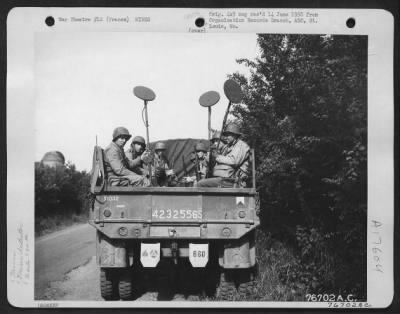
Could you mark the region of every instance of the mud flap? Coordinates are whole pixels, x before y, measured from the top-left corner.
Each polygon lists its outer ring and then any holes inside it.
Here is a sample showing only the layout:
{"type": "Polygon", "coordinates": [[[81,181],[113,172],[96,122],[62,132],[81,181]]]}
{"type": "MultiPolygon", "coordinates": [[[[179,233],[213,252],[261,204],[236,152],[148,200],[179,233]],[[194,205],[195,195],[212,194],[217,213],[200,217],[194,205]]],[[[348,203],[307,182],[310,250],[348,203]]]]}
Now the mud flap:
{"type": "Polygon", "coordinates": [[[237,240],[230,241],[226,244],[220,247],[219,256],[219,265],[225,269],[240,268],[248,268],[253,267],[256,263],[255,253],[255,249],[254,232],[250,233],[237,240]]]}
{"type": "Polygon", "coordinates": [[[128,263],[128,257],[127,250],[123,242],[119,241],[112,240],[108,238],[99,232],[97,232],[97,247],[96,251],[97,257],[97,262],[98,266],[103,267],[125,267],[129,266],[128,263]]]}

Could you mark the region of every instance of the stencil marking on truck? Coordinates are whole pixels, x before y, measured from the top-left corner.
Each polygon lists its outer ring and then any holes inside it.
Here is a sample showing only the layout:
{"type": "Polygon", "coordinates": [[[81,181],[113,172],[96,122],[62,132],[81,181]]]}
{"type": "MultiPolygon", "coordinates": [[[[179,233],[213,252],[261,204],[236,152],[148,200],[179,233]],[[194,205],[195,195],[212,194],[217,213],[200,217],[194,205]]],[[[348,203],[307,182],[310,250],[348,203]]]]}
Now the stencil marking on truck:
{"type": "Polygon", "coordinates": [[[195,210],[191,210],[179,209],[181,210],[173,209],[175,210],[167,209],[153,209],[152,216],[152,218],[157,219],[202,219],[202,211],[201,209],[195,210]]]}
{"type": "Polygon", "coordinates": [[[119,196],[104,196],[104,201],[119,201],[119,196]]]}

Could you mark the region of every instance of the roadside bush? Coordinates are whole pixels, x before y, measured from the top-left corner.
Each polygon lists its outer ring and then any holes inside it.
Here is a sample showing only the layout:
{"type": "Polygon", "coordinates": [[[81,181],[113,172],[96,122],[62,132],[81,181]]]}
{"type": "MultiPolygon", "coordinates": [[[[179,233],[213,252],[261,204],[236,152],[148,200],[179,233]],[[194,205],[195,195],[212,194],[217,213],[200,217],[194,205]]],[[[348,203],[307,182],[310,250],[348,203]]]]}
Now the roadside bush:
{"type": "Polygon", "coordinates": [[[89,191],[89,185],[90,179],[89,174],[84,171],[80,172],[76,170],[75,165],[68,164],[64,167],[51,167],[40,165],[36,166],[35,171],[35,228],[36,234],[41,234],[49,230],[57,229],[61,225],[70,224],[83,221],[87,214],[87,210],[89,203],[87,196],[89,191]]]}

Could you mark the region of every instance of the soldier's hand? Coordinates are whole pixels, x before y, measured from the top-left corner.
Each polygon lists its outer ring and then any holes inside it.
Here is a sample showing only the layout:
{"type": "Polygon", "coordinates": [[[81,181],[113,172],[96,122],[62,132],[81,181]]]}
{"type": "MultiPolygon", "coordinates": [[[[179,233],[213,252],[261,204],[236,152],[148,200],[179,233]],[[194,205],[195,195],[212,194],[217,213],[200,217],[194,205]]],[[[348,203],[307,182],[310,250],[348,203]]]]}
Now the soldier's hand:
{"type": "Polygon", "coordinates": [[[211,153],[212,159],[215,160],[216,160],[216,159],[218,155],[217,151],[216,150],[212,150],[211,153]]]}
{"type": "Polygon", "coordinates": [[[144,177],[149,177],[149,171],[147,169],[143,169],[142,174],[144,177]]]}
{"type": "Polygon", "coordinates": [[[173,169],[168,169],[170,170],[166,170],[166,174],[167,176],[171,176],[175,174],[173,169]]]}
{"type": "Polygon", "coordinates": [[[146,151],[140,156],[142,157],[140,157],[142,161],[146,164],[148,164],[152,162],[153,161],[153,157],[151,153],[152,152],[146,151]]]}
{"type": "Polygon", "coordinates": [[[184,176],[183,181],[188,183],[193,182],[197,179],[194,177],[185,177],[184,176]]]}

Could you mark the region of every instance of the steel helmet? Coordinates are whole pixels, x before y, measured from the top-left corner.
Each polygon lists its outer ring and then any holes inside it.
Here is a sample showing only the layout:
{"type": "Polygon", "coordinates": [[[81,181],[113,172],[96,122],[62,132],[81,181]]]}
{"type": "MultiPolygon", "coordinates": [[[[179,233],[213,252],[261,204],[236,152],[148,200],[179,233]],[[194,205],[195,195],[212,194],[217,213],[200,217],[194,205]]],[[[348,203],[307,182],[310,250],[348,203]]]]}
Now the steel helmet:
{"type": "Polygon", "coordinates": [[[200,142],[196,144],[195,149],[197,151],[201,151],[206,152],[207,150],[205,144],[201,142],[200,142]]]}
{"type": "Polygon", "coordinates": [[[239,136],[242,135],[241,132],[239,125],[235,123],[229,123],[226,127],[223,132],[224,136],[226,133],[230,133],[235,134],[239,136]]]}
{"type": "Polygon", "coordinates": [[[114,129],[113,134],[113,141],[114,141],[119,137],[125,137],[128,141],[131,137],[131,134],[129,132],[127,128],[123,127],[118,127],[114,129]]]}
{"type": "Polygon", "coordinates": [[[211,140],[218,140],[220,138],[221,132],[219,131],[215,131],[212,136],[211,140]]]}
{"type": "Polygon", "coordinates": [[[155,151],[160,150],[166,150],[166,145],[162,142],[157,142],[155,146],[155,151]]]}
{"type": "Polygon", "coordinates": [[[134,143],[145,145],[146,143],[145,144],[145,139],[141,136],[135,136],[132,141],[132,145],[134,143]]]}

